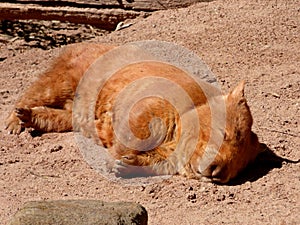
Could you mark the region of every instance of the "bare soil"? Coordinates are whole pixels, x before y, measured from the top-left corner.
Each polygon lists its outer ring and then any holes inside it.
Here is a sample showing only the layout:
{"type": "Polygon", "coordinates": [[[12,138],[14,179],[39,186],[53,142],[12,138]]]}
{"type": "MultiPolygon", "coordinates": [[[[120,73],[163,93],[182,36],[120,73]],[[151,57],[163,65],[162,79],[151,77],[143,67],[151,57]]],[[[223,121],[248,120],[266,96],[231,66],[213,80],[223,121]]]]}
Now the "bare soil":
{"type": "Polygon", "coordinates": [[[36,136],[27,131],[18,136],[8,134],[4,129],[4,121],[17,99],[32,82],[48,67],[50,62],[59,52],[59,48],[45,50],[29,45],[22,39],[0,43],[0,166],[0,223],[5,225],[24,202],[33,200],[60,199],[98,199],[106,201],[132,201],[140,203],[146,207],[149,215],[149,224],[300,224],[300,166],[296,161],[300,159],[300,38],[300,6],[298,0],[281,1],[277,0],[258,0],[254,1],[242,0],[222,0],[206,3],[200,3],[187,8],[155,12],[150,17],[135,19],[131,27],[93,38],[94,42],[124,43],[132,41],[154,39],[174,42],[193,50],[210,66],[225,93],[241,80],[246,80],[246,94],[254,119],[254,130],[269,149],[236,180],[227,185],[219,185],[192,180],[176,176],[162,182],[146,186],[123,186],[105,179],[85,162],[73,138],[73,133],[53,133],[36,136]]]}

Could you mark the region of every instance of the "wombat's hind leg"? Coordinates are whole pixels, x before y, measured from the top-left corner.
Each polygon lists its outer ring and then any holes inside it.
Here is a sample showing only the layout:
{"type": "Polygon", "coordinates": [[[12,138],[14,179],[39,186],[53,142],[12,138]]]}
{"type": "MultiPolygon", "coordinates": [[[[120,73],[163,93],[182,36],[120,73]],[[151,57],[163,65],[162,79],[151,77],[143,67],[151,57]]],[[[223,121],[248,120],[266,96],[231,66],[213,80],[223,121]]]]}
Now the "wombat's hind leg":
{"type": "Polygon", "coordinates": [[[33,128],[38,131],[45,132],[64,132],[72,130],[72,111],[63,109],[57,109],[45,107],[36,107],[30,108],[26,107],[22,108],[16,108],[15,111],[16,116],[19,118],[21,126],[29,128],[33,128]]]}

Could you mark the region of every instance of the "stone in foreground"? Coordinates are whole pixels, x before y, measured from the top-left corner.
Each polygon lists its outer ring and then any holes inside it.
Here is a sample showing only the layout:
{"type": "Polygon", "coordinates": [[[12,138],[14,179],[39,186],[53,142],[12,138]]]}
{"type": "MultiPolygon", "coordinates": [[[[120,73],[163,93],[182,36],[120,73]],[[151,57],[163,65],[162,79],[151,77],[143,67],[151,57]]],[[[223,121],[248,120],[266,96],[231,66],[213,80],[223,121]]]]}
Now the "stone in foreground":
{"type": "Polygon", "coordinates": [[[23,207],[15,214],[10,223],[10,225],[36,225],[40,224],[47,225],[75,225],[110,225],[119,224],[130,225],[134,224],[139,225],[146,225],[148,218],[147,212],[144,207],[137,203],[121,202],[117,202],[109,203],[97,200],[57,200],[55,201],[34,201],[25,203],[23,207]]]}

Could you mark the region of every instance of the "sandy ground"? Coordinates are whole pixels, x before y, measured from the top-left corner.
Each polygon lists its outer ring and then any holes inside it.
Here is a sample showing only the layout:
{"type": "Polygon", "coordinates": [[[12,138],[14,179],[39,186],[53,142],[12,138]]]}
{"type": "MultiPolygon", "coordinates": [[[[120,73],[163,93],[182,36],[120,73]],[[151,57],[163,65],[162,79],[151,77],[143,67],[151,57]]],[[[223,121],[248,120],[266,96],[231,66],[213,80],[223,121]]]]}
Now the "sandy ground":
{"type": "Polygon", "coordinates": [[[271,151],[262,156],[235,181],[228,185],[220,185],[205,183],[176,176],[162,182],[146,186],[123,186],[105,179],[84,161],[71,133],[59,134],[55,133],[38,136],[32,136],[28,131],[18,136],[8,135],[4,128],[4,120],[12,109],[15,102],[29,84],[48,66],[50,61],[59,53],[60,49],[45,50],[23,46],[23,40],[0,44],[0,163],[0,223],[5,225],[25,201],[51,199],[100,199],[106,201],[131,201],[138,202],[145,206],[149,214],[149,224],[300,224],[300,172],[299,163],[287,162],[285,158],[296,162],[300,157],[300,38],[300,6],[298,0],[283,1],[279,0],[233,1],[226,0],[207,3],[200,3],[185,9],[172,10],[157,12],[145,19],[136,19],[131,27],[96,38],[91,41],[121,43],[138,40],[152,39],[170,41],[184,46],[196,52],[211,68],[225,92],[232,88],[241,80],[247,80],[246,94],[254,119],[254,129],[261,141],[267,144],[271,151]]]}

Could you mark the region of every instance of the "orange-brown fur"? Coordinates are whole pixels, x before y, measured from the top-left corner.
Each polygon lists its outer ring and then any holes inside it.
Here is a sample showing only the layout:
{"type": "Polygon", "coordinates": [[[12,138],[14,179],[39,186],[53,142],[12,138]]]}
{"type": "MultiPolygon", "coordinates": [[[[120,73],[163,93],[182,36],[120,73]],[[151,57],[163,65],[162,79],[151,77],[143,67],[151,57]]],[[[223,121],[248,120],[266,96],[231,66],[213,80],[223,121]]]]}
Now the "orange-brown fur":
{"type": "Polygon", "coordinates": [[[115,47],[109,45],[93,44],[77,44],[75,48],[70,47],[65,49],[62,53],[53,63],[50,69],[49,69],[44,73],[32,84],[18,101],[15,106],[15,110],[10,115],[6,122],[7,128],[11,133],[17,134],[21,132],[22,127],[31,127],[46,132],[55,132],[72,131],[72,108],[73,100],[77,85],[84,73],[96,58],[115,47]]]}
{"type": "MultiPolygon", "coordinates": [[[[254,160],[259,151],[259,143],[256,135],[251,131],[252,117],[244,95],[244,82],[240,83],[234,90],[224,97],[226,108],[226,123],[224,139],[219,152],[214,160],[207,169],[200,174],[198,166],[208,141],[211,130],[211,114],[207,99],[202,91],[189,76],[182,71],[173,66],[158,62],[149,62],[137,63],[127,66],[116,72],[104,86],[99,94],[95,110],[95,124],[99,138],[105,147],[111,152],[114,157],[130,165],[141,166],[158,165],[156,170],[165,173],[176,173],[176,165],[185,153],[180,152],[174,156],[172,155],[177,145],[181,135],[181,124],[180,117],[173,106],[163,99],[154,97],[144,99],[136,104],[131,110],[129,120],[130,127],[134,135],[142,140],[150,136],[150,131],[148,125],[153,117],[160,117],[166,125],[167,131],[166,136],[161,144],[149,151],[140,151],[126,147],[116,139],[112,127],[112,107],[119,92],[132,81],[155,74],[179,84],[191,98],[195,104],[201,125],[199,140],[194,153],[179,173],[191,177],[198,177],[205,176],[210,178],[214,181],[224,183],[235,177],[248,163],[254,160]],[[169,159],[171,155],[176,159],[169,159]]],[[[99,44],[77,44],[66,48],[63,52],[54,62],[51,68],[38,78],[23,95],[17,103],[14,110],[7,119],[7,128],[10,133],[19,134],[23,128],[30,127],[45,132],[60,132],[72,130],[72,106],[77,85],[87,69],[99,56],[114,48],[114,46],[99,44]]],[[[87,103],[81,107],[88,107],[89,103],[87,103]]]]}

